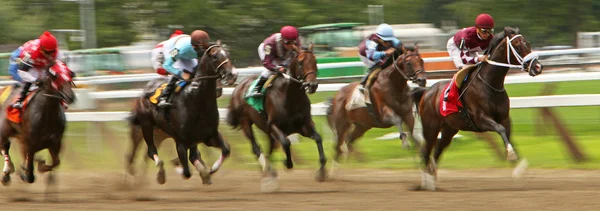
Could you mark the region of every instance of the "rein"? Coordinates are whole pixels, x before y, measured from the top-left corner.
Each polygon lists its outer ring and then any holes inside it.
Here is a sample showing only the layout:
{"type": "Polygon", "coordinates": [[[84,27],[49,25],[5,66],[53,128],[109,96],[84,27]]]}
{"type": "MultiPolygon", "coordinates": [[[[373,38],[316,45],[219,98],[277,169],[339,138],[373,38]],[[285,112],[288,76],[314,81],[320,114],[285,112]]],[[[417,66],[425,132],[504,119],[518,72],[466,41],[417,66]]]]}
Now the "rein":
{"type": "MultiPolygon", "coordinates": [[[[519,68],[523,71],[525,71],[525,67],[524,65],[525,63],[531,61],[536,60],[540,57],[537,53],[533,52],[530,53],[524,57],[521,57],[518,53],[515,48],[512,44],[512,41],[518,37],[522,37],[522,35],[518,34],[509,39],[507,37],[507,54],[506,52],[507,58],[507,63],[496,62],[490,59],[487,60],[487,63],[497,66],[512,68],[519,68]],[[511,64],[510,58],[511,52],[516,57],[517,61],[520,65],[515,65],[511,64]]],[[[533,63],[534,62],[530,62],[528,67],[526,68],[530,70],[533,63]]]]}

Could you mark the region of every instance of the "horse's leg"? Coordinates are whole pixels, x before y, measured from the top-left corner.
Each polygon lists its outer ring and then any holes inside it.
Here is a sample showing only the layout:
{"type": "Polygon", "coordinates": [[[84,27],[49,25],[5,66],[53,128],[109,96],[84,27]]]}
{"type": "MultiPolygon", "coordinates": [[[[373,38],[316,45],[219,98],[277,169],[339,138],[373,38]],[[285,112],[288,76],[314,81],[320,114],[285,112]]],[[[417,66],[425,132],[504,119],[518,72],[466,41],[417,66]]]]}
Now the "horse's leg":
{"type": "Polygon", "coordinates": [[[404,146],[410,147],[410,145],[407,139],[407,133],[410,134],[411,138],[412,138],[413,144],[415,144],[417,148],[419,148],[421,144],[421,140],[417,140],[416,137],[417,137],[414,133],[415,118],[413,115],[412,109],[409,109],[402,112],[401,112],[400,116],[407,126],[408,126],[409,132],[405,133],[403,133],[402,126],[402,124],[395,124],[398,128],[400,133],[400,137],[404,146]]]}
{"type": "Polygon", "coordinates": [[[317,173],[316,180],[320,182],[321,182],[325,181],[326,175],[325,165],[327,160],[326,159],[322,143],[322,138],[320,134],[315,130],[314,126],[314,122],[310,121],[310,122],[305,124],[302,130],[301,136],[302,135],[308,137],[315,140],[318,149],[319,155],[320,167],[317,173]]]}
{"type": "Polygon", "coordinates": [[[143,138],[142,130],[141,130],[140,126],[135,125],[131,125],[133,126],[130,126],[130,138],[132,142],[131,149],[126,155],[126,169],[128,173],[128,174],[133,175],[135,174],[135,169],[133,166],[137,149],[143,138]]]}
{"type": "Polygon", "coordinates": [[[354,151],[354,147],[353,145],[356,140],[364,135],[364,133],[370,129],[372,129],[370,127],[366,127],[359,124],[354,124],[354,127],[352,131],[351,130],[348,136],[348,139],[346,140],[348,151],[351,154],[358,154],[357,156],[360,161],[362,156],[354,151]]]}
{"type": "Polygon", "coordinates": [[[211,169],[210,174],[214,174],[215,173],[219,170],[224,161],[230,156],[230,147],[229,143],[227,143],[220,132],[217,132],[217,135],[212,139],[216,139],[214,143],[216,143],[220,145],[218,146],[221,150],[221,154],[219,158],[213,165],[211,169]]]}
{"type": "Polygon", "coordinates": [[[441,138],[437,143],[435,151],[434,156],[433,158],[436,164],[439,164],[439,159],[443,151],[451,142],[454,135],[458,133],[459,130],[455,129],[451,127],[446,124],[442,125],[441,138]]]}
{"type": "MultiPolygon", "coordinates": [[[[35,177],[33,172],[34,164],[34,156],[35,152],[32,150],[27,150],[25,163],[26,166],[24,174],[22,171],[21,176],[20,174],[22,180],[29,183],[33,183],[35,181],[35,177]]],[[[30,143],[25,141],[24,141],[24,143],[30,143]]]]}
{"type": "MultiPolygon", "coordinates": [[[[199,151],[197,145],[192,146],[190,149],[189,161],[194,165],[200,176],[202,180],[204,185],[211,185],[212,183],[209,170],[207,168],[204,163],[202,159],[199,151]]],[[[183,168],[185,173],[185,167],[186,165],[187,167],[187,163],[183,164],[183,161],[181,165],[185,165],[183,168]]],[[[178,146],[178,155],[179,153],[179,144],[178,146]]],[[[186,179],[189,178],[188,176],[186,179]]]]}
{"type": "Polygon", "coordinates": [[[291,143],[286,134],[283,133],[276,125],[272,124],[271,127],[271,133],[270,135],[274,138],[280,141],[285,152],[286,156],[286,160],[284,163],[287,169],[289,169],[293,168],[293,164],[291,156],[291,143]]]}
{"type": "MultiPolygon", "coordinates": [[[[155,166],[159,168],[159,170],[157,174],[157,182],[160,184],[164,184],[166,181],[166,179],[164,167],[164,162],[159,158],[158,154],[157,149],[154,142],[154,130],[153,126],[145,121],[141,121],[143,122],[142,127],[142,133],[145,141],[147,145],[147,154],[149,158],[155,161],[155,166]]],[[[185,156],[184,159],[185,161],[185,156]]]]}
{"type": "MultiPolygon", "coordinates": [[[[176,150],[183,169],[183,174],[182,174],[184,179],[189,179],[191,176],[188,163],[186,160],[187,154],[187,150],[185,146],[183,145],[181,140],[177,140],[176,138],[176,150]]],[[[197,152],[197,147],[196,150],[197,152]]]]}
{"type": "MultiPolygon", "coordinates": [[[[43,173],[51,171],[57,166],[60,164],[60,160],[59,155],[61,149],[61,145],[59,141],[58,143],[53,146],[49,147],[48,150],[50,154],[52,161],[52,165],[48,165],[42,160],[38,161],[38,172],[43,173]]],[[[60,137],[61,139],[63,138],[61,137],[60,137]]]]}
{"type": "Polygon", "coordinates": [[[333,131],[336,143],[334,147],[335,151],[334,160],[333,159],[330,175],[334,175],[335,173],[336,166],[340,166],[340,157],[348,158],[347,157],[347,151],[348,151],[347,147],[346,138],[350,124],[344,119],[339,119],[340,121],[339,122],[337,118],[335,118],[336,124],[334,124],[335,129],[331,130],[333,131]]]}
{"type": "Polygon", "coordinates": [[[2,184],[7,187],[10,183],[10,174],[14,173],[14,165],[12,162],[9,154],[10,148],[11,143],[8,137],[4,137],[0,138],[0,143],[1,141],[0,147],[2,147],[0,150],[1,153],[4,158],[4,162],[2,184]]]}
{"type": "Polygon", "coordinates": [[[242,129],[245,136],[250,140],[252,147],[252,151],[255,155],[257,158],[263,174],[265,175],[266,177],[268,172],[271,168],[269,161],[262,151],[260,146],[257,142],[252,129],[252,124],[248,122],[244,121],[243,123],[242,121],[242,129]]]}
{"type": "Polygon", "coordinates": [[[427,114],[437,111],[434,110],[429,112],[423,111],[421,113],[426,115],[422,115],[423,125],[423,133],[425,140],[425,146],[421,148],[422,161],[424,166],[423,173],[422,171],[421,188],[428,190],[435,190],[435,181],[437,177],[437,166],[434,160],[431,159],[431,152],[437,141],[437,137],[440,131],[441,127],[441,123],[432,117],[427,117],[427,114]]]}
{"type": "Polygon", "coordinates": [[[481,117],[483,118],[485,122],[480,129],[486,131],[494,131],[498,133],[502,138],[504,142],[507,152],[507,160],[511,161],[512,162],[516,162],[518,159],[518,157],[509,138],[510,138],[510,134],[511,124],[510,118],[506,118],[502,120],[502,124],[498,123],[490,118],[485,117],[481,117]]]}

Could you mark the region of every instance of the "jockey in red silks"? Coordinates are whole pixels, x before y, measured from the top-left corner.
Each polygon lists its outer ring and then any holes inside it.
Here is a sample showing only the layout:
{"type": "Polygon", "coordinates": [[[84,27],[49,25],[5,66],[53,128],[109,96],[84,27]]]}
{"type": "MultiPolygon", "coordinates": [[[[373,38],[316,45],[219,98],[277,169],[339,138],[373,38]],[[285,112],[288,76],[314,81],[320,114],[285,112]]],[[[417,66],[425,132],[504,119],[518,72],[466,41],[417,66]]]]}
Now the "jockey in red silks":
{"type": "Polygon", "coordinates": [[[17,49],[13,51],[9,59],[9,72],[13,79],[22,83],[23,83],[22,91],[20,97],[12,106],[15,108],[22,108],[22,104],[28,93],[31,86],[38,78],[42,76],[44,70],[48,69],[54,65],[58,52],[58,44],[56,39],[50,32],[46,31],[37,39],[28,41],[17,49]]]}
{"type": "MultiPolygon", "coordinates": [[[[494,20],[489,14],[484,13],[477,16],[475,22],[475,26],[461,29],[451,38],[447,41],[447,50],[455,65],[459,70],[463,69],[466,65],[476,64],[487,60],[487,55],[480,55],[489,45],[494,36],[493,34],[494,20]]],[[[455,89],[459,89],[465,76],[458,76],[455,74],[453,82],[455,86],[448,86],[444,93],[444,101],[448,101],[448,96],[452,88],[455,89]]],[[[462,74],[467,74],[466,72],[462,74]]]]}
{"type": "Polygon", "coordinates": [[[295,52],[299,51],[301,47],[298,30],[292,26],[285,26],[281,28],[279,33],[275,33],[266,38],[258,47],[258,53],[263,65],[267,69],[262,72],[258,82],[253,91],[247,94],[246,98],[250,97],[261,96],[262,94],[260,91],[262,87],[269,77],[277,72],[285,73],[287,66],[293,57],[295,52]]]}
{"type": "Polygon", "coordinates": [[[369,69],[365,75],[361,80],[362,89],[366,88],[366,83],[369,76],[375,70],[379,68],[386,68],[382,66],[386,59],[395,52],[397,48],[401,48],[402,44],[399,39],[394,36],[394,32],[393,27],[384,23],[379,25],[376,29],[376,33],[370,35],[363,40],[358,46],[359,56],[362,62],[367,65],[369,69]]]}
{"type": "MultiPolygon", "coordinates": [[[[155,71],[160,75],[166,76],[169,73],[162,67],[164,60],[163,47],[166,40],[165,40],[156,45],[154,49],[151,52],[151,57],[152,65],[155,71]]],[[[184,34],[183,31],[179,30],[175,30],[173,34],[170,35],[170,39],[171,38],[184,34]]]]}
{"type": "Polygon", "coordinates": [[[488,46],[494,36],[493,34],[494,20],[489,14],[480,14],[476,19],[475,26],[461,29],[451,38],[447,41],[447,50],[457,68],[461,70],[464,65],[471,64],[475,64],[484,60],[487,59],[484,55],[477,55],[483,52],[488,46]]]}

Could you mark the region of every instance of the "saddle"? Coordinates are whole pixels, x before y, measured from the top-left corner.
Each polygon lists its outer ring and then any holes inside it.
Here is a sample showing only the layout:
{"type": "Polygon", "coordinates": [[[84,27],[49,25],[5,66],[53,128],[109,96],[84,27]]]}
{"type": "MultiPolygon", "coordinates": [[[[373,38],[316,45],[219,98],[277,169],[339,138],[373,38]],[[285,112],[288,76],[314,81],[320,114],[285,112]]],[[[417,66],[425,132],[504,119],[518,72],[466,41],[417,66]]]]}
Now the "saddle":
{"type": "MultiPolygon", "coordinates": [[[[155,89],[150,91],[150,92],[145,93],[146,98],[148,98],[151,103],[155,105],[158,103],[158,99],[167,85],[167,82],[165,82],[163,83],[155,89]]],[[[180,81],[178,81],[176,85],[177,85],[173,93],[177,93],[183,89],[187,84],[187,82],[182,80],[180,81]]]]}
{"type": "MultiPolygon", "coordinates": [[[[37,86],[32,86],[29,93],[28,94],[23,102],[23,104],[22,108],[14,108],[9,104],[6,109],[7,119],[15,123],[20,124],[22,121],[21,115],[23,111],[25,111],[31,99],[38,93],[38,89],[37,86]]],[[[17,94],[11,100],[11,104],[17,101],[20,96],[21,95],[17,94]]],[[[13,89],[6,89],[2,94],[3,95],[7,92],[10,96],[10,91],[13,89]]]]}
{"type": "MultiPolygon", "coordinates": [[[[273,84],[273,81],[280,75],[278,74],[272,74],[267,80],[260,91],[263,95],[262,96],[258,96],[246,98],[246,102],[257,111],[262,114],[264,110],[264,102],[267,91],[273,84]]],[[[256,86],[259,80],[259,78],[258,78],[253,81],[244,94],[244,96],[248,94],[248,93],[253,91],[256,86]]]]}

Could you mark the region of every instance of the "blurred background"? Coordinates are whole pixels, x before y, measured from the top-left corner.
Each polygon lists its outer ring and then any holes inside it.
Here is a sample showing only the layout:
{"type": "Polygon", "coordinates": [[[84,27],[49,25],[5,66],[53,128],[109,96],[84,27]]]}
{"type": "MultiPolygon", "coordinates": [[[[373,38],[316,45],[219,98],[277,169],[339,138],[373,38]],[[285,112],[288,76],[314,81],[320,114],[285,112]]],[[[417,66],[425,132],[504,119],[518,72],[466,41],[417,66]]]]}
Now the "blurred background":
{"type": "MultiPolygon", "coordinates": [[[[241,77],[259,73],[262,69],[256,50],[258,45],[267,37],[285,25],[299,27],[303,43],[313,42],[318,56],[320,86],[318,92],[311,96],[315,121],[326,142],[327,156],[332,157],[333,138],[324,118],[319,112],[327,98],[332,97],[343,83],[357,81],[364,73],[364,68],[358,57],[356,45],[382,22],[392,25],[398,38],[406,44],[418,43],[426,64],[430,86],[439,79],[449,79],[455,71],[446,51],[446,42],[457,30],[474,25],[475,17],[482,12],[494,16],[497,33],[505,26],[518,27],[546,65],[544,74],[533,79],[517,70],[511,70],[506,82],[509,95],[515,100],[511,114],[513,121],[513,138],[520,153],[528,158],[533,167],[599,168],[600,148],[598,126],[600,122],[599,96],[600,65],[600,1],[586,0],[504,0],[397,0],[393,1],[337,0],[304,0],[300,1],[256,0],[0,0],[0,67],[7,68],[9,53],[28,40],[35,39],[45,30],[51,31],[59,40],[60,49],[65,52],[70,68],[77,72],[78,102],[69,108],[69,126],[65,141],[67,162],[63,162],[64,168],[82,168],[76,163],[103,158],[92,168],[121,169],[123,154],[129,149],[128,126],[123,120],[132,106],[132,100],[141,94],[140,89],[151,79],[159,77],[151,68],[150,51],[157,43],[166,40],[173,31],[178,29],[188,33],[196,29],[207,30],[213,41],[219,39],[225,44],[241,77]]],[[[351,166],[384,168],[414,168],[416,150],[402,150],[395,129],[372,129],[358,143],[357,149],[360,153],[351,158],[351,166]]],[[[460,132],[445,158],[442,168],[507,167],[501,140],[495,133],[477,134],[460,132]]],[[[224,166],[257,167],[248,142],[239,131],[231,130],[223,123],[221,127],[226,137],[233,145],[233,161],[227,162],[224,166]]],[[[293,137],[295,160],[299,167],[316,168],[318,155],[312,140],[293,137]]],[[[227,87],[218,102],[225,113],[232,87],[227,87]]],[[[10,85],[7,69],[1,69],[2,85],[10,85]]],[[[175,156],[172,144],[163,144],[164,153],[175,156]]],[[[204,148],[209,159],[215,159],[218,153],[204,148]]]]}

